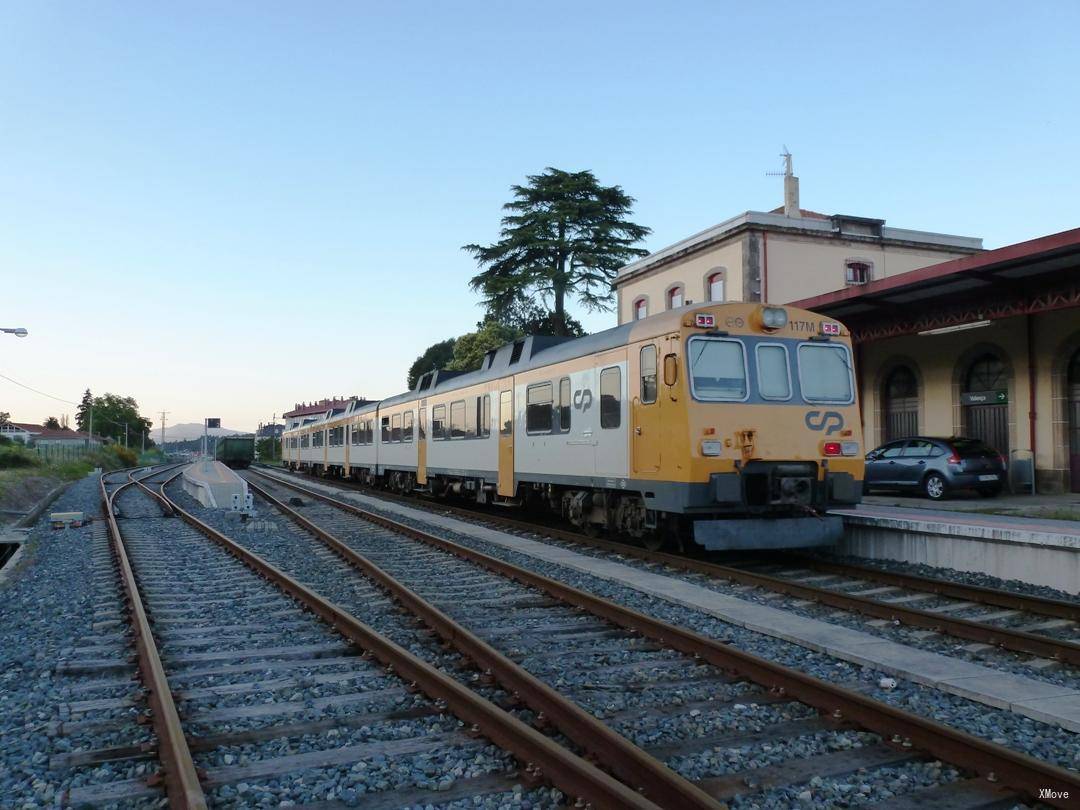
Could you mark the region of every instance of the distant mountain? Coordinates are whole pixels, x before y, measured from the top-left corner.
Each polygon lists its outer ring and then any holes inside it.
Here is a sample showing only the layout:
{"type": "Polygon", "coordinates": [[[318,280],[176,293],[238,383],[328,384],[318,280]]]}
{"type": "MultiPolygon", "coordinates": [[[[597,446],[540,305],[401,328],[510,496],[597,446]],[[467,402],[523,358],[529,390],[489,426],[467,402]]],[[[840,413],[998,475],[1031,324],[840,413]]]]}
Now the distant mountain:
{"type": "MultiPolygon", "coordinates": [[[[204,426],[200,423],[181,423],[173,425],[167,425],[165,431],[165,442],[185,441],[202,437],[204,433],[204,426]]],[[[225,428],[210,429],[206,432],[212,436],[227,436],[241,434],[246,432],[225,428]]],[[[160,431],[155,431],[153,438],[160,442],[160,431]]]]}

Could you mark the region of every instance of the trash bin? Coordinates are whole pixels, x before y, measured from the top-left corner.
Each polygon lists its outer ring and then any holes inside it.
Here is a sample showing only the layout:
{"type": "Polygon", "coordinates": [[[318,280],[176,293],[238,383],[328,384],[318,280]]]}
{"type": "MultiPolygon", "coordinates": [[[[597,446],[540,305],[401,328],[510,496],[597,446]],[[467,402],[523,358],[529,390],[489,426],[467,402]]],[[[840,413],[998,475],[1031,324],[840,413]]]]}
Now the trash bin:
{"type": "Polygon", "coordinates": [[[1034,457],[1030,449],[1011,450],[1009,461],[1008,476],[1010,491],[1014,494],[1035,494],[1034,457]]]}

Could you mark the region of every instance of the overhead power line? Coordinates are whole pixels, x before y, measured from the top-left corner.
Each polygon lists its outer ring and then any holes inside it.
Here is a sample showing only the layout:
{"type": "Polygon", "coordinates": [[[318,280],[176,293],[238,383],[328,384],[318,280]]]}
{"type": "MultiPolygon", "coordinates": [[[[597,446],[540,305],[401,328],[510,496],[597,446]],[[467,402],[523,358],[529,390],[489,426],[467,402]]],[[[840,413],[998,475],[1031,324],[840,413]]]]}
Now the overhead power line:
{"type": "Polygon", "coordinates": [[[80,403],[67,400],[63,398],[52,395],[29,386],[22,383],[1,373],[0,372],[0,377],[14,384],[32,392],[51,399],[64,403],[77,406],[80,403]]]}

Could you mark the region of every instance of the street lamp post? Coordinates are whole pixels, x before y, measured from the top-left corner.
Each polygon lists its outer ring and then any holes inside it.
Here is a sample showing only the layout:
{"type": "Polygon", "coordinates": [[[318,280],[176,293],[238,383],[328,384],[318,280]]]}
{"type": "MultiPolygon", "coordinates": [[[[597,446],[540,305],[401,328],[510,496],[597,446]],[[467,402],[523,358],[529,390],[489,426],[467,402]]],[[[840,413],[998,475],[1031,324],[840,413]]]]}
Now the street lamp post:
{"type": "Polygon", "coordinates": [[[19,326],[18,328],[0,328],[0,332],[11,334],[21,338],[28,336],[28,330],[19,326]]]}

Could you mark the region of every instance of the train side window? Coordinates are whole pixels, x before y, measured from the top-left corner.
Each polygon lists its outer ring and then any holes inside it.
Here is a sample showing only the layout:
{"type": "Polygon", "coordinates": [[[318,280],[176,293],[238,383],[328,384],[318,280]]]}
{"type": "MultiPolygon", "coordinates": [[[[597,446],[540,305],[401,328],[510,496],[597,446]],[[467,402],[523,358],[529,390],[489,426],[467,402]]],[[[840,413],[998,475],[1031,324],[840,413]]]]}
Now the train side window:
{"type": "Polygon", "coordinates": [[[414,414],[411,410],[405,412],[403,416],[402,441],[410,444],[413,440],[414,424],[414,414]]]}
{"type": "Polygon", "coordinates": [[[350,426],[350,441],[353,446],[361,444],[362,433],[362,422],[350,426]]]}
{"type": "Polygon", "coordinates": [[[606,429],[620,428],[621,422],[621,370],[617,367],[610,367],[601,371],[600,378],[600,414],[601,428],[606,429]]]}
{"type": "Polygon", "coordinates": [[[553,418],[553,387],[551,383],[542,383],[527,387],[526,396],[526,432],[530,434],[545,434],[552,432],[553,418]]]}
{"type": "Polygon", "coordinates": [[[759,393],[762,398],[776,400],[788,400],[791,396],[791,383],[787,349],[782,344],[759,344],[755,349],[757,365],[757,380],[759,393]]]}
{"type": "Polygon", "coordinates": [[[383,416],[381,419],[381,442],[385,444],[390,442],[390,416],[383,416]]]}
{"type": "Polygon", "coordinates": [[[472,439],[478,437],[479,398],[475,397],[469,397],[464,403],[465,412],[464,431],[465,438],[472,439]]]}
{"type": "Polygon", "coordinates": [[[424,441],[426,438],[426,423],[427,413],[426,408],[422,406],[419,410],[418,427],[418,441],[424,441]]]}
{"type": "Polygon", "coordinates": [[[500,392],[500,435],[505,436],[513,436],[513,392],[509,390],[500,392]]]}
{"type": "Polygon", "coordinates": [[[566,433],[570,431],[571,425],[571,385],[569,377],[565,377],[560,380],[559,385],[558,428],[560,433],[566,433]]]}
{"type": "Polygon", "coordinates": [[[478,435],[481,439],[490,437],[491,429],[491,397],[489,393],[485,393],[478,398],[478,435]]]}
{"type": "Polygon", "coordinates": [[[432,436],[435,441],[443,440],[446,438],[445,431],[445,405],[437,405],[432,408],[432,436]]]}
{"type": "Polygon", "coordinates": [[[393,414],[391,422],[391,442],[396,443],[400,443],[402,438],[401,431],[402,418],[400,414],[393,414]]]}
{"type": "Polygon", "coordinates": [[[464,438],[466,433],[465,404],[464,399],[450,403],[450,439],[464,438]]]}
{"type": "Polygon", "coordinates": [[[642,347],[640,354],[640,399],[643,404],[655,403],[657,396],[657,350],[653,344],[642,347]]]}

